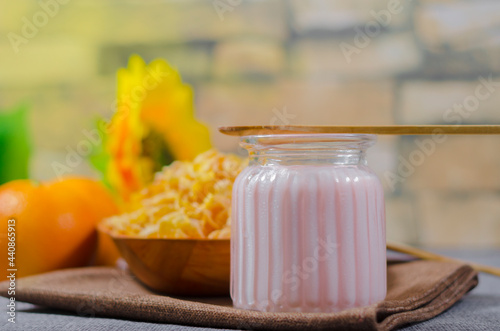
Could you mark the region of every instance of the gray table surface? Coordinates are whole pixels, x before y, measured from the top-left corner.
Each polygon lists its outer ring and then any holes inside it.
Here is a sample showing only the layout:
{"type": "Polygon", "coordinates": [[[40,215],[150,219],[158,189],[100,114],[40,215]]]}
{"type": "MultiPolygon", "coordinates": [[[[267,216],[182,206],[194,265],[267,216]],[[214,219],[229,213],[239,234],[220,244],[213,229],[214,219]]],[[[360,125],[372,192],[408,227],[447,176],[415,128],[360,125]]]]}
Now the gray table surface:
{"type": "MultiPolygon", "coordinates": [[[[92,318],[78,316],[67,312],[40,307],[25,303],[18,303],[16,309],[16,324],[8,323],[6,309],[7,299],[1,297],[0,304],[4,312],[0,317],[0,330],[90,330],[94,331],[129,330],[187,330],[191,331],[204,330],[222,330],[220,329],[204,328],[139,322],[107,318],[92,318]]],[[[422,330],[451,330],[455,331],[466,330],[500,330],[500,278],[492,276],[481,274],[479,286],[446,312],[428,321],[408,326],[401,330],[407,331],[422,330]]],[[[468,250],[454,250],[452,251],[439,251],[450,256],[476,262],[500,267],[500,250],[478,250],[474,251],[468,250]]]]}

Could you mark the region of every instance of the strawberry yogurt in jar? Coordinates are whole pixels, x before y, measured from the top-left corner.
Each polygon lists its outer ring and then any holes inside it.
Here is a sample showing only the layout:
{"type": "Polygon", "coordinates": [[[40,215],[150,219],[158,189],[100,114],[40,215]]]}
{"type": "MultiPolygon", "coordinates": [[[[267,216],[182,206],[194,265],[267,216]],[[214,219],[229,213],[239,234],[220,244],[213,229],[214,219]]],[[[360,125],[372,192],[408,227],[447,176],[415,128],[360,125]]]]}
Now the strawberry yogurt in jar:
{"type": "Polygon", "coordinates": [[[367,167],[365,157],[366,149],[375,143],[375,136],[364,134],[289,134],[285,135],[263,135],[242,137],[241,145],[249,151],[250,164],[237,178],[233,188],[231,251],[231,295],[234,306],[238,308],[272,312],[335,312],[350,308],[370,305],[384,299],[387,287],[386,272],[385,207],[382,185],[376,175],[367,167]]]}

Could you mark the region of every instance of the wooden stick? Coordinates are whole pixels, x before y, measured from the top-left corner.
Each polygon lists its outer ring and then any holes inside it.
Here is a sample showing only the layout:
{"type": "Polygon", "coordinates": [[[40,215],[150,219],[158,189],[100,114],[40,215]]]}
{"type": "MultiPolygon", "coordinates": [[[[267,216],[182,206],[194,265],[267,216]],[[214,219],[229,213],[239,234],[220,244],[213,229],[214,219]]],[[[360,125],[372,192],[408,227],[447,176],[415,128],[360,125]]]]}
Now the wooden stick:
{"type": "Polygon", "coordinates": [[[442,134],[453,135],[457,134],[476,135],[500,135],[500,125],[393,125],[389,126],[238,126],[220,127],[219,130],[222,134],[237,136],[275,134],[298,134],[317,133],[354,134],[352,133],[365,134],[394,135],[423,135],[442,134]]]}
{"type": "Polygon", "coordinates": [[[420,249],[409,246],[403,244],[391,242],[387,242],[387,248],[390,250],[410,255],[426,260],[433,260],[437,261],[450,262],[470,265],[474,269],[478,271],[486,273],[500,277],[500,268],[473,263],[452,258],[433,253],[420,249]]]}

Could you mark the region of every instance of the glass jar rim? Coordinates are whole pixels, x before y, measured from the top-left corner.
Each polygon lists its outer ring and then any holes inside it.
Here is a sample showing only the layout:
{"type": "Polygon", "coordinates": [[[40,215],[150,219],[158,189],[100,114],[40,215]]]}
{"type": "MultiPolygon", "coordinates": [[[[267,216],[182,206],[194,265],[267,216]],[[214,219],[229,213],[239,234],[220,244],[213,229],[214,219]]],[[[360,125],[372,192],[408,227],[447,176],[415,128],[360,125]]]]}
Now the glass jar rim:
{"type": "Polygon", "coordinates": [[[302,133],[298,134],[274,134],[252,135],[242,136],[240,144],[247,149],[251,150],[280,149],[308,149],[312,147],[317,150],[340,149],[366,149],[376,143],[377,136],[373,134],[360,134],[352,133],[343,134],[329,133],[325,134],[309,133],[302,133]]]}

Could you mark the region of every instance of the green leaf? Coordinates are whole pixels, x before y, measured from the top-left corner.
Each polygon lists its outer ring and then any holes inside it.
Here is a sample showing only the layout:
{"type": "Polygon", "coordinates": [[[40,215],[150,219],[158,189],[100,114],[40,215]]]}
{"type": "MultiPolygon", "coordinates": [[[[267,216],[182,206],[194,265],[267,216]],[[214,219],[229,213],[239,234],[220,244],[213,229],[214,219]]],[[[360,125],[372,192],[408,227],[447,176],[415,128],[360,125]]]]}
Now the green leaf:
{"type": "Polygon", "coordinates": [[[29,163],[32,149],[31,138],[28,126],[28,115],[29,113],[27,105],[21,105],[14,109],[0,112],[0,185],[12,180],[29,178],[29,163]]]}
{"type": "MultiPolygon", "coordinates": [[[[88,158],[91,165],[99,172],[101,176],[101,180],[108,188],[112,188],[108,180],[107,175],[108,164],[109,164],[111,157],[105,148],[106,144],[107,137],[105,133],[100,132],[101,138],[101,144],[96,146],[91,154],[88,158]]],[[[99,133],[99,128],[105,127],[105,120],[102,118],[98,118],[95,123],[95,126],[99,133]]]]}

